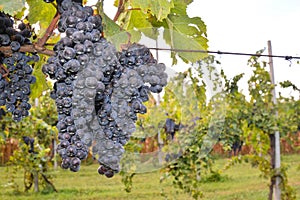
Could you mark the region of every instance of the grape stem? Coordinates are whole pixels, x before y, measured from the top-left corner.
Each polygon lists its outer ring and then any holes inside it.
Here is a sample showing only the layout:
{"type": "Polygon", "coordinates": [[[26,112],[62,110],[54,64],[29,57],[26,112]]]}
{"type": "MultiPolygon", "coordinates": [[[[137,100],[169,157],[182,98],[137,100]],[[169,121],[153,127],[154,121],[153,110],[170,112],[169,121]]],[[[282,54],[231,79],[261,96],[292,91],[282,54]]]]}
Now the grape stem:
{"type": "Polygon", "coordinates": [[[141,8],[132,8],[128,9],[124,9],[125,12],[136,10],[141,10],[141,8]]]}
{"type": "Polygon", "coordinates": [[[124,4],[123,0],[119,0],[118,8],[113,20],[115,23],[117,21],[120,15],[124,10],[124,4]]]}
{"type": "Polygon", "coordinates": [[[36,44],[37,47],[44,47],[45,44],[51,36],[57,24],[60,17],[60,13],[57,11],[50,24],[46,30],[46,31],[42,38],[38,39],[38,42],[36,44]]]}
{"type": "Polygon", "coordinates": [[[9,71],[8,70],[4,65],[0,64],[0,73],[2,74],[2,78],[3,77],[7,80],[8,80],[7,75],[8,77],[9,71]]]}

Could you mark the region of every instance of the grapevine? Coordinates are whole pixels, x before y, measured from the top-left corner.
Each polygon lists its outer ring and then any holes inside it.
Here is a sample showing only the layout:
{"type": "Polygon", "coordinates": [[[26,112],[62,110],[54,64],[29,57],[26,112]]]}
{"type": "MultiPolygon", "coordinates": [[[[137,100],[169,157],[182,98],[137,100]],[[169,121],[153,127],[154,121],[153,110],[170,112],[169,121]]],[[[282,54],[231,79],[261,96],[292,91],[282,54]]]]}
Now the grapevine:
{"type": "MultiPolygon", "coordinates": [[[[54,186],[49,182],[48,165],[52,158],[48,156],[50,144],[56,132],[51,125],[57,126],[59,143],[56,149],[62,160],[61,167],[76,172],[80,170],[81,162],[91,153],[99,164],[98,173],[109,178],[122,170],[123,181],[130,190],[135,172],[128,175],[134,156],[123,156],[123,165],[119,163],[126,146],[126,152],[142,152],[138,145],[130,145],[133,140],[129,141],[136,128],[137,118],[153,109],[147,103],[150,93],[160,93],[167,84],[165,65],[156,61],[146,46],[135,43],[145,36],[157,41],[161,38],[171,48],[149,48],[162,51],[169,50],[174,65],[178,58],[186,62],[199,63],[198,73],[191,70],[178,76],[178,80],[192,81],[190,87],[182,87],[184,82],[168,83],[163,100],[154,112],[148,112],[145,120],[139,119],[142,131],[146,132],[144,128],[148,123],[158,137],[174,139],[174,145],[164,145],[163,151],[176,153],[159,154],[159,164],[166,163],[162,170],[165,178],[174,178],[172,183],[191,195],[195,199],[202,195],[199,187],[207,170],[216,176],[218,172],[211,171],[211,157],[208,155],[215,140],[220,140],[225,148],[230,148],[237,138],[254,149],[252,155],[233,158],[227,166],[246,161],[259,168],[264,176],[270,178],[269,200],[272,198],[275,177],[281,176],[282,199],[295,199],[293,191],[287,184],[286,167],[274,171],[274,131],[278,131],[286,138],[298,128],[297,101],[287,98],[277,106],[271,102],[271,90],[275,85],[270,84],[270,77],[265,69],[267,63],[263,62],[263,66],[257,62],[256,57],[269,55],[208,51],[206,30],[206,26],[200,17],[188,17],[187,8],[194,1],[171,1],[159,0],[146,3],[138,0],[126,1],[113,1],[117,11],[114,18],[110,19],[104,11],[104,0],[100,0],[92,7],[83,5],[92,2],[79,0],[50,0],[26,1],[19,1],[23,6],[11,1],[2,1],[0,6],[5,12],[0,11],[0,116],[2,135],[6,137],[11,133],[20,135],[9,135],[20,139],[20,148],[11,159],[11,164],[16,165],[11,174],[15,174],[20,166],[25,170],[25,190],[29,190],[32,185],[38,186],[38,182],[33,182],[33,178],[42,180],[43,184],[54,186]],[[250,103],[239,90],[237,83],[242,77],[242,73],[229,81],[222,70],[221,76],[209,74],[213,84],[204,84],[201,63],[216,64],[213,57],[205,61],[206,53],[253,55],[249,62],[254,69],[254,74],[249,81],[250,103]],[[223,80],[225,84],[225,91],[213,97],[211,101],[207,101],[206,87],[224,86],[223,80]],[[45,99],[34,99],[40,95],[48,97],[49,87],[53,87],[51,97],[58,113],[58,121],[54,110],[45,99]],[[165,126],[165,133],[161,131],[161,118],[155,116],[167,110],[168,116],[165,126]],[[29,98],[40,101],[40,107],[33,106],[29,98]],[[186,98],[185,94],[191,94],[195,92],[195,99],[186,98]],[[52,80],[53,85],[47,84],[45,77],[52,80]],[[174,135],[179,129],[183,130],[180,134],[174,135]],[[274,117],[278,109],[280,117],[274,117]],[[226,112],[226,116],[222,116],[223,108],[226,112]],[[180,120],[177,126],[173,120],[180,120]],[[211,133],[211,139],[204,138],[211,133]],[[40,31],[33,29],[39,25],[40,31]],[[114,47],[123,47],[119,51],[114,47]],[[226,107],[219,106],[224,102],[226,107]],[[11,119],[19,123],[11,123],[11,119]],[[41,110],[49,111],[44,114],[41,110]]],[[[291,87],[295,90],[300,91],[295,85],[289,82],[284,82],[281,87],[291,87]]],[[[158,167],[156,159],[152,159],[154,168],[158,167]]],[[[298,58],[289,56],[275,56],[271,57],[298,58]]],[[[208,66],[207,70],[211,73],[213,66],[208,66]]],[[[160,149],[162,144],[158,141],[160,149]]]]}

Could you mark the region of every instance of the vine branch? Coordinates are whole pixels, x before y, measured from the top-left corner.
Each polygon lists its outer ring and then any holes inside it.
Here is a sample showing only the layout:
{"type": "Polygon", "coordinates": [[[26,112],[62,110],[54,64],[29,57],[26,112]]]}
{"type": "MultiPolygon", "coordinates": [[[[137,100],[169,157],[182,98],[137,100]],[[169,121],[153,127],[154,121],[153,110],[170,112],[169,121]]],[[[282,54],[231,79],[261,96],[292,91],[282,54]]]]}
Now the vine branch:
{"type": "Polygon", "coordinates": [[[38,39],[37,43],[36,44],[37,47],[43,47],[48,40],[51,36],[53,32],[54,28],[55,30],[56,24],[57,24],[60,17],[60,13],[57,11],[50,24],[46,30],[46,31],[42,38],[38,39]]]}
{"type": "Polygon", "coordinates": [[[113,20],[115,23],[117,21],[120,15],[124,10],[124,4],[123,0],[119,0],[118,8],[113,20]]]}
{"type": "Polygon", "coordinates": [[[3,76],[6,80],[9,73],[8,69],[4,66],[5,65],[0,64],[0,73],[2,74],[2,78],[3,76]]]}
{"type": "Polygon", "coordinates": [[[58,192],[56,188],[55,187],[52,182],[50,182],[46,176],[42,173],[43,174],[41,174],[45,181],[50,185],[51,185],[52,189],[56,192],[58,192]]]}
{"type": "MultiPolygon", "coordinates": [[[[56,55],[54,54],[56,53],[52,50],[50,50],[43,46],[38,46],[37,44],[33,44],[31,45],[25,45],[20,48],[19,52],[24,52],[35,53],[39,53],[44,54],[50,56],[56,55]]],[[[0,48],[0,52],[4,53],[5,54],[10,54],[14,51],[12,51],[10,46],[1,46],[0,48]]]]}

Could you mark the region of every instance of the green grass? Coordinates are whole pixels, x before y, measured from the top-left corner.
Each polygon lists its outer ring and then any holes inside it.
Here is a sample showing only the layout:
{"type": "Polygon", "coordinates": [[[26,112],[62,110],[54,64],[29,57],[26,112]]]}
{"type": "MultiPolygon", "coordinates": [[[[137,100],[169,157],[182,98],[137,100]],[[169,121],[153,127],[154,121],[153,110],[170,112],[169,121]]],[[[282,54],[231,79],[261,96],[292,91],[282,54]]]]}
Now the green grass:
{"type": "MultiPolygon", "coordinates": [[[[160,176],[159,172],[155,172],[140,174],[134,177],[134,183],[131,193],[126,193],[121,182],[121,177],[118,175],[110,179],[104,177],[97,174],[97,164],[87,166],[82,166],[80,171],[76,173],[59,169],[53,172],[55,178],[54,183],[59,193],[40,194],[42,193],[35,194],[31,192],[27,193],[14,194],[12,188],[6,186],[7,181],[6,171],[6,167],[0,167],[0,200],[7,200],[17,199],[24,200],[41,200],[98,200],[102,199],[107,200],[123,200],[128,199],[132,200],[137,199],[149,200],[164,199],[160,193],[162,188],[170,199],[174,199],[187,200],[192,199],[187,195],[173,188],[171,182],[167,182],[161,185],[159,181],[160,176]]],[[[259,177],[259,172],[257,168],[252,168],[247,164],[240,164],[229,169],[223,172],[223,175],[228,178],[221,182],[215,182],[203,183],[201,186],[205,200],[263,200],[267,199],[268,191],[267,185],[269,181],[259,177]]],[[[296,170],[300,163],[300,155],[289,155],[283,157],[283,161],[289,164],[290,167],[288,171],[289,179],[289,183],[296,189],[297,199],[300,199],[300,170],[296,170]]],[[[221,169],[227,161],[227,159],[218,159],[215,167],[221,169]]],[[[22,173],[16,175],[18,183],[22,186],[22,173]]]]}

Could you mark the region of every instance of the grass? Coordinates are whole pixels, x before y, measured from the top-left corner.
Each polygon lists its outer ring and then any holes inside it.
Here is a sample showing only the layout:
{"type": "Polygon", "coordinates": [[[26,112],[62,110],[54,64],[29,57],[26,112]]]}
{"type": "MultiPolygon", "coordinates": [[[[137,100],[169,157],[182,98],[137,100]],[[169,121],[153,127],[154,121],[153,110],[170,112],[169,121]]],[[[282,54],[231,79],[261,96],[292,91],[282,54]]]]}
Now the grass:
{"type": "MultiPolygon", "coordinates": [[[[164,199],[160,193],[162,188],[170,199],[174,199],[187,200],[191,199],[188,195],[178,191],[173,188],[171,182],[159,184],[160,175],[159,172],[155,172],[139,174],[134,177],[133,189],[131,193],[126,193],[121,182],[121,177],[118,175],[110,179],[104,177],[97,174],[97,164],[93,164],[88,166],[83,165],[80,171],[76,173],[59,169],[53,172],[55,177],[54,184],[59,193],[51,193],[45,194],[39,193],[35,194],[32,192],[26,193],[14,194],[12,188],[6,186],[7,181],[6,171],[6,167],[0,167],[0,200],[34,200],[38,199],[47,200],[101,200],[125,200],[144,199],[142,200],[164,199]]],[[[267,199],[268,191],[268,180],[259,177],[259,170],[255,168],[251,168],[248,164],[239,164],[223,172],[224,177],[229,177],[220,182],[208,182],[201,185],[205,200],[263,200],[267,199]]],[[[296,190],[297,195],[297,199],[300,199],[300,170],[296,170],[300,163],[300,155],[286,155],[281,159],[290,166],[288,172],[290,185],[296,190]]],[[[227,159],[218,159],[216,162],[216,168],[221,169],[227,161],[227,159]]],[[[22,187],[22,173],[17,174],[17,181],[22,187]]]]}

